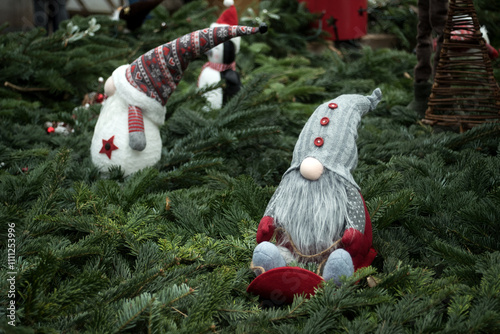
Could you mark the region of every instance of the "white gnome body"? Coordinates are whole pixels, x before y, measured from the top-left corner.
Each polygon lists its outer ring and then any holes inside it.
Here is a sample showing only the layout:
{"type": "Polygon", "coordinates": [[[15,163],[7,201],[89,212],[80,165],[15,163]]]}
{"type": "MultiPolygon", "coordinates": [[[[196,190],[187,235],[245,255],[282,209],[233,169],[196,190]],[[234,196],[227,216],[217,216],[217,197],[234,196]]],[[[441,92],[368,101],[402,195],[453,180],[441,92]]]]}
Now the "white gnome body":
{"type": "Polygon", "coordinates": [[[115,95],[108,98],[103,104],[100,116],[95,127],[94,135],[91,146],[91,155],[93,164],[101,170],[106,171],[110,167],[116,165],[120,165],[125,172],[125,176],[147,167],[151,166],[160,160],[162,145],[159,129],[160,124],[155,124],[144,114],[144,126],[147,144],[143,151],[139,151],[132,149],[129,145],[128,121],[127,117],[128,111],[128,104],[119,95],[115,95]],[[102,142],[102,138],[107,138],[107,140],[114,137],[113,143],[118,149],[111,151],[111,159],[104,153],[99,153],[106,144],[102,142]]]}
{"type": "MultiPolygon", "coordinates": [[[[223,80],[222,72],[228,69],[234,68],[233,62],[227,64],[224,61],[225,46],[226,42],[213,48],[206,53],[208,61],[201,71],[198,80],[198,87],[200,89],[216,85],[223,80]]],[[[209,104],[210,108],[215,109],[219,109],[223,106],[224,94],[222,87],[218,87],[203,94],[203,95],[209,104]]],[[[239,51],[240,43],[240,38],[237,37],[228,42],[234,44],[234,52],[232,55],[233,59],[239,51]]],[[[230,85],[230,82],[226,82],[226,85],[230,85]]]]}
{"type": "Polygon", "coordinates": [[[110,167],[119,166],[126,176],[144,168],[154,166],[161,159],[162,141],[160,134],[160,127],[165,123],[166,105],[168,99],[179,83],[190,61],[204,54],[212,48],[235,37],[240,36],[267,32],[267,26],[263,24],[258,27],[236,26],[225,26],[203,29],[195,31],[159,46],[145,53],[129,65],[124,65],[117,68],[105,84],[105,94],[109,97],[103,102],[101,112],[97,121],[90,149],[92,163],[102,172],[108,172],[110,167]]]}
{"type": "Polygon", "coordinates": [[[91,145],[91,156],[93,164],[102,171],[106,171],[113,166],[121,166],[125,176],[129,175],[144,168],[152,166],[158,162],[161,157],[162,143],[159,129],[163,125],[166,109],[150,99],[145,99],[145,95],[133,88],[123,79],[125,70],[128,65],[123,65],[114,71],[113,75],[106,82],[105,93],[108,97],[104,102],[96,125],[91,145]],[[144,131],[146,139],[146,147],[141,151],[132,149],[129,144],[128,107],[132,102],[143,108],[144,131]],[[116,149],[110,148],[106,151],[106,145],[111,139],[116,149]],[[110,151],[109,156],[105,153],[110,151]]]}
{"type": "MultiPolygon", "coordinates": [[[[203,88],[216,85],[221,81],[221,72],[212,68],[208,66],[203,68],[200,74],[198,81],[198,87],[203,88]]],[[[202,94],[207,101],[212,109],[218,109],[222,107],[223,95],[223,91],[221,87],[220,87],[202,94]]],[[[219,45],[207,53],[208,58],[209,62],[218,63],[222,63],[223,46],[219,45]]]]}
{"type": "MultiPolygon", "coordinates": [[[[240,37],[235,37],[229,41],[221,44],[213,48],[206,53],[208,60],[204,65],[199,76],[197,86],[201,89],[217,85],[220,81],[225,81],[225,88],[218,87],[207,92],[203,95],[206,99],[211,109],[218,109],[222,107],[225,101],[238,92],[241,85],[238,74],[235,71],[236,67],[235,58],[239,51],[240,47],[240,37]]],[[[211,24],[210,28],[238,24],[238,18],[236,9],[233,0],[224,0],[224,6],[228,7],[220,16],[217,21],[211,24]]]]}

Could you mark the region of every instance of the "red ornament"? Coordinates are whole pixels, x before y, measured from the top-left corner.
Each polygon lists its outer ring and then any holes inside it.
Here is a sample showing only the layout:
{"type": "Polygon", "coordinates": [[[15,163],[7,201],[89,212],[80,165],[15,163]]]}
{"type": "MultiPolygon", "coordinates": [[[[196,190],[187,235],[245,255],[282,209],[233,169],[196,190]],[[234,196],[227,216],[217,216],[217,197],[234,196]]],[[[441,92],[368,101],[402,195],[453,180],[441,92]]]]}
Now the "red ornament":
{"type": "Polygon", "coordinates": [[[51,126],[47,128],[47,133],[51,133],[55,132],[55,128],[51,126]]]}
{"type": "Polygon", "coordinates": [[[329,103],[328,106],[330,109],[334,109],[338,108],[338,105],[335,103],[329,103]]]}
{"type": "Polygon", "coordinates": [[[320,120],[320,124],[323,126],[327,125],[329,123],[329,119],[328,117],[324,117],[320,120]]]}
{"type": "Polygon", "coordinates": [[[95,100],[98,103],[102,103],[104,100],[104,95],[102,93],[98,93],[97,95],[96,93],[95,100]]]}
{"type": "Polygon", "coordinates": [[[103,144],[103,145],[99,153],[103,153],[107,155],[110,160],[111,158],[112,151],[118,149],[118,147],[113,143],[114,139],[114,136],[113,136],[108,140],[102,140],[103,144]]]}

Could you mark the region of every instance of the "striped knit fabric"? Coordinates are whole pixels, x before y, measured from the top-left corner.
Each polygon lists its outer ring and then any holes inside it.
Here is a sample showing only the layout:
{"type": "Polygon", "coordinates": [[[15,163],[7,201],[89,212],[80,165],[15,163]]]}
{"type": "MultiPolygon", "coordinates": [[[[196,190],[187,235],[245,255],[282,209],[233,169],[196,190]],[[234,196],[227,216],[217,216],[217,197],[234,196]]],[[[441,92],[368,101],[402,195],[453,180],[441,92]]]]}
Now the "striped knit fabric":
{"type": "Polygon", "coordinates": [[[382,95],[381,91],[377,88],[371,96],[353,95],[342,95],[334,99],[319,106],[311,116],[305,125],[299,137],[294,149],[291,166],[287,172],[295,168],[299,168],[302,161],[307,157],[313,157],[320,161],[324,167],[338,174],[359,189],[359,187],[353,178],[351,173],[357,165],[358,158],[357,143],[357,128],[361,120],[361,117],[369,111],[374,109],[380,100],[382,95]]]}
{"type": "Polygon", "coordinates": [[[263,33],[267,30],[267,26],[256,27],[238,26],[217,26],[219,27],[207,28],[193,32],[151,50],[138,58],[127,68],[126,75],[127,81],[134,87],[148,96],[156,100],[164,106],[182,78],[184,71],[187,67],[190,61],[198,57],[214,47],[234,37],[253,34],[259,32],[263,33]]]}
{"type": "Polygon", "coordinates": [[[207,67],[209,67],[219,72],[222,72],[230,69],[234,71],[236,70],[236,64],[237,63],[233,62],[229,64],[224,64],[211,62],[207,62],[203,65],[202,70],[207,67]]]}
{"type": "Polygon", "coordinates": [[[202,74],[204,69],[208,67],[214,69],[214,70],[219,72],[223,72],[230,69],[234,71],[236,70],[236,64],[237,63],[233,62],[230,64],[223,64],[211,62],[207,62],[203,65],[199,75],[197,85],[199,88],[200,84],[200,78],[202,74]]]}
{"type": "Polygon", "coordinates": [[[128,125],[129,133],[136,132],[144,132],[144,125],[143,116],[141,108],[134,106],[129,105],[128,110],[128,125]]]}

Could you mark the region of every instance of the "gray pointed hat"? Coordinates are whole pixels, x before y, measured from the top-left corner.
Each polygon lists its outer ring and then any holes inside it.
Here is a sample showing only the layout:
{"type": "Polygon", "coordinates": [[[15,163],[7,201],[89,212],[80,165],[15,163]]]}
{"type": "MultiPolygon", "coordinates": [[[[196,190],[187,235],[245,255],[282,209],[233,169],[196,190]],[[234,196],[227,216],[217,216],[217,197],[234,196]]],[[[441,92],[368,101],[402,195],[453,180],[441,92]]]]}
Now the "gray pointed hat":
{"type": "Polygon", "coordinates": [[[382,98],[382,91],[377,87],[370,96],[351,94],[342,95],[319,106],[310,117],[301,132],[295,146],[291,165],[285,174],[291,170],[299,167],[302,161],[308,157],[312,157],[320,161],[324,167],[336,173],[359,189],[359,187],[353,178],[351,172],[357,167],[358,153],[356,141],[358,136],[357,129],[363,115],[375,108],[382,98]]]}

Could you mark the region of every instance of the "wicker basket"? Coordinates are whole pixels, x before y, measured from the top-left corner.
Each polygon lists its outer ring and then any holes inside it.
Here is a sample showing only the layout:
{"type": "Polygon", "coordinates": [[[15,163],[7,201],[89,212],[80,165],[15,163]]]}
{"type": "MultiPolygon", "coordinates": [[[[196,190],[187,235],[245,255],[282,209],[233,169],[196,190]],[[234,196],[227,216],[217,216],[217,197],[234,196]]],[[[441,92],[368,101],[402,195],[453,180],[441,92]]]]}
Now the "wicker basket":
{"type": "Polygon", "coordinates": [[[462,132],[482,123],[500,121],[500,89],[493,75],[493,69],[487,51],[486,45],[481,33],[475,9],[472,0],[450,0],[447,20],[444,33],[444,39],[431,93],[423,122],[427,124],[457,128],[462,132]]]}

